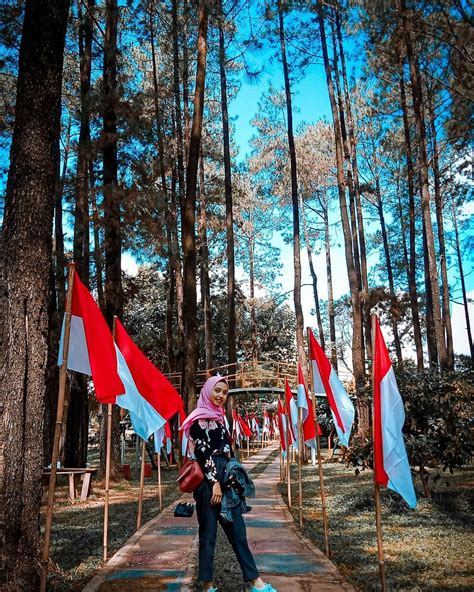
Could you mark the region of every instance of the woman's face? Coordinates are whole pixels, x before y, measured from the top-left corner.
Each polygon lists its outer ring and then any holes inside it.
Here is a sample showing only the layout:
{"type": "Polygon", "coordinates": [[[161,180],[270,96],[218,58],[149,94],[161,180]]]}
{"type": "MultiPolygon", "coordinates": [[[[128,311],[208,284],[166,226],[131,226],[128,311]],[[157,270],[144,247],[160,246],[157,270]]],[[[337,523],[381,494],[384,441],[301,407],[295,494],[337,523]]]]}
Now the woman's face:
{"type": "Polygon", "coordinates": [[[227,399],[228,391],[228,385],[224,382],[219,382],[215,384],[215,385],[210,395],[210,400],[215,406],[220,407],[224,407],[226,403],[227,399]]]}

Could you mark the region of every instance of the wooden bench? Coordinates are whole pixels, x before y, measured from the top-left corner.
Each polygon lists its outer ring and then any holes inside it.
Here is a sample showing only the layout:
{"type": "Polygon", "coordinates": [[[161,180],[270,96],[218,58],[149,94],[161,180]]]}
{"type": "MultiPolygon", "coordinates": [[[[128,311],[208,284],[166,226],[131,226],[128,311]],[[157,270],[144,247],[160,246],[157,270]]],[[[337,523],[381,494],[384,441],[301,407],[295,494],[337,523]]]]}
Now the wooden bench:
{"type": "MultiPolygon", "coordinates": [[[[68,475],[69,479],[69,496],[72,500],[76,499],[75,481],[75,477],[79,475],[82,480],[82,486],[80,498],[83,501],[87,499],[90,493],[91,487],[91,481],[92,475],[96,473],[98,469],[92,468],[64,468],[62,467],[57,469],[57,475],[68,475]]],[[[43,468],[43,477],[48,477],[48,481],[51,474],[51,468],[43,468]]]]}

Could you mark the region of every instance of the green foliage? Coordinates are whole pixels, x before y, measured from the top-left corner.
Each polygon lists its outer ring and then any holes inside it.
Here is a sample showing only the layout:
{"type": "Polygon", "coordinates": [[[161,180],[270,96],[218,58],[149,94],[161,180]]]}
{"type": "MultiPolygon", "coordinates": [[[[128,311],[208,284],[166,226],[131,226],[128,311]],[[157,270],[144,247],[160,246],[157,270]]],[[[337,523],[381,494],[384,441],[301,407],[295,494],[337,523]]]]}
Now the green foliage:
{"type": "MultiPolygon", "coordinates": [[[[470,432],[472,428],[472,414],[473,374],[468,365],[461,364],[457,371],[441,373],[429,369],[419,373],[410,362],[396,368],[397,383],[404,402],[406,418],[404,429],[405,444],[411,467],[417,467],[417,471],[425,485],[430,477],[429,468],[450,472],[470,462],[472,451],[470,432]]],[[[357,475],[362,469],[373,468],[373,454],[372,433],[364,437],[354,436],[345,458],[347,464],[355,467],[357,475]]],[[[434,480],[440,479],[437,473],[434,480]]]]}
{"type": "Polygon", "coordinates": [[[472,450],[470,439],[470,429],[472,425],[472,410],[473,376],[470,370],[447,373],[428,371],[419,374],[411,367],[405,365],[397,370],[398,385],[404,399],[406,415],[405,430],[407,451],[412,465],[423,467],[440,465],[443,471],[452,470],[465,464],[470,461],[472,450]]]}

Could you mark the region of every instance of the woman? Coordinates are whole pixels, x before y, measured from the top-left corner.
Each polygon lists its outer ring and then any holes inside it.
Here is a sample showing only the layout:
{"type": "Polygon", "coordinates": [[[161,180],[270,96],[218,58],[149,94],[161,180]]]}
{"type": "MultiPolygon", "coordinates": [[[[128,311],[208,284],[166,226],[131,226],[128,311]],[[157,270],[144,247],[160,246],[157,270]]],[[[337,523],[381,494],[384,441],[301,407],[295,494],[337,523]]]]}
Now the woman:
{"type": "Polygon", "coordinates": [[[260,577],[247,541],[245,524],[242,514],[242,504],[236,505],[230,509],[232,521],[225,518],[221,511],[224,490],[223,486],[227,463],[233,456],[229,435],[225,425],[224,413],[228,392],[228,385],[225,377],[215,376],[208,379],[202,388],[196,409],[188,417],[183,423],[182,428],[189,441],[189,452],[193,453],[203,471],[205,478],[194,493],[199,527],[199,578],[203,583],[203,591],[218,592],[213,583],[213,569],[217,528],[217,523],[220,523],[235,553],[243,574],[244,581],[252,583],[251,591],[277,592],[269,583],[265,583],[260,577]]]}

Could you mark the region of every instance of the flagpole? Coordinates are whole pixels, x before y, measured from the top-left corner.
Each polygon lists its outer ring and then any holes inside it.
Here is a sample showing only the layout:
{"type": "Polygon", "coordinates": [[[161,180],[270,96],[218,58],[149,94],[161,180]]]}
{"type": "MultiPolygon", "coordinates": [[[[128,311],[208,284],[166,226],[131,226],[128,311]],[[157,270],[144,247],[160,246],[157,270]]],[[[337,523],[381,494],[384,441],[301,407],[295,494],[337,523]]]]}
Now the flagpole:
{"type": "Polygon", "coordinates": [[[161,447],[160,450],[157,454],[157,470],[158,488],[159,506],[161,512],[163,508],[162,503],[162,496],[161,475],[161,447]]]}
{"type": "MultiPolygon", "coordinates": [[[[108,557],[108,538],[109,516],[110,477],[111,455],[112,433],[112,424],[113,408],[111,402],[107,406],[106,449],[105,485],[104,512],[103,548],[103,560],[106,564],[108,557]]],[[[112,336],[115,343],[116,326],[117,315],[113,315],[112,336]]]]}
{"type": "MultiPolygon", "coordinates": [[[[320,487],[320,491],[322,507],[323,523],[326,556],[330,558],[329,533],[329,529],[326,505],[326,498],[324,486],[324,480],[322,466],[321,449],[320,445],[319,428],[317,417],[317,408],[314,384],[313,368],[312,361],[310,365],[311,385],[311,390],[316,436],[316,447],[318,466],[318,471],[320,487]]],[[[309,343],[309,334],[310,328],[307,329],[308,339],[309,343]]]]}
{"type": "Polygon", "coordinates": [[[288,504],[290,508],[292,507],[291,490],[291,473],[290,462],[289,429],[289,419],[287,415],[286,425],[287,439],[287,461],[286,465],[287,475],[287,486],[288,504]]]}
{"type": "Polygon", "coordinates": [[[138,505],[137,524],[137,531],[141,526],[142,514],[143,500],[144,478],[145,464],[146,442],[143,438],[142,442],[141,463],[140,484],[138,505]]]}
{"type": "Polygon", "coordinates": [[[63,348],[63,358],[59,374],[59,380],[58,399],[55,430],[53,443],[50,478],[48,492],[46,515],[45,531],[41,562],[41,573],[40,592],[45,592],[47,583],[50,545],[51,537],[53,512],[54,500],[59,452],[59,447],[62,429],[66,383],[67,379],[67,366],[69,349],[71,316],[75,264],[69,264],[68,279],[68,287],[65,314],[65,326],[63,348]]]}
{"type": "MultiPolygon", "coordinates": [[[[376,482],[375,465],[374,467],[374,497],[376,521],[376,530],[378,553],[378,561],[382,592],[386,592],[388,591],[386,578],[384,556],[382,532],[380,493],[380,487],[376,482]]],[[[371,322],[372,336],[372,401],[373,403],[375,390],[374,385],[375,378],[374,365],[375,339],[376,331],[376,315],[372,314],[371,322]]],[[[372,425],[375,429],[374,410],[374,406],[372,403],[372,425]]]]}
{"type": "MultiPolygon", "coordinates": [[[[107,407],[106,457],[105,480],[104,518],[103,547],[103,560],[106,564],[108,557],[108,537],[109,515],[109,503],[110,481],[111,450],[112,430],[112,405],[110,402],[107,407]]],[[[114,329],[115,327],[115,321],[114,323],[114,329]]]]}
{"type": "Polygon", "coordinates": [[[301,527],[303,524],[303,505],[302,482],[302,455],[303,451],[302,438],[302,409],[298,406],[298,444],[299,448],[298,453],[298,462],[299,500],[299,521],[301,527]]]}

